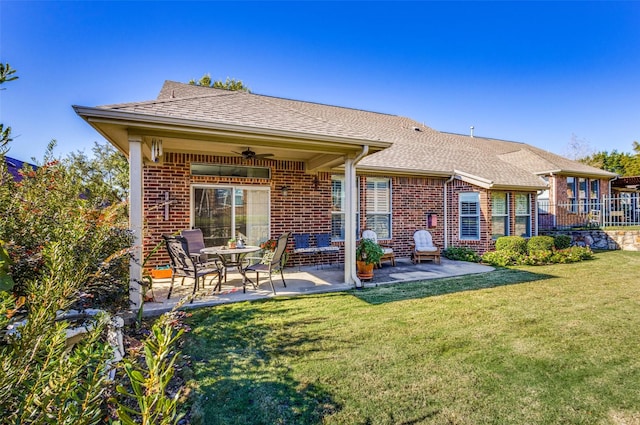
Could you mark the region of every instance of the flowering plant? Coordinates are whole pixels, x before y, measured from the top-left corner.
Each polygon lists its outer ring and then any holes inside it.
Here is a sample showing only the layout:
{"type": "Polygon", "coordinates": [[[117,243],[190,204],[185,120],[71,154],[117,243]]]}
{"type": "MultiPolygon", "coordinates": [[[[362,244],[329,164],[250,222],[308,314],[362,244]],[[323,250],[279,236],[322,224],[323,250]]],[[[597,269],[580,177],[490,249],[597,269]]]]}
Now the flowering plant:
{"type": "Polygon", "coordinates": [[[268,241],[263,242],[259,245],[261,249],[269,251],[275,251],[277,246],[277,240],[273,239],[266,240],[268,241]]]}

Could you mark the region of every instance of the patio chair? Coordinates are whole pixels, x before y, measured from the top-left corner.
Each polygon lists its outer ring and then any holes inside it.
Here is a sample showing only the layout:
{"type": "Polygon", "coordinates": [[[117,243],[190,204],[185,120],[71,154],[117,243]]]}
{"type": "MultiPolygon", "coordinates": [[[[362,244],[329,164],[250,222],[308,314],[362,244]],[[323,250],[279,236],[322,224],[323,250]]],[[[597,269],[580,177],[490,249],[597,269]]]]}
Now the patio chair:
{"type": "MultiPolygon", "coordinates": [[[[195,294],[199,287],[199,283],[201,279],[204,286],[206,276],[213,275],[218,277],[218,282],[213,290],[220,290],[222,281],[220,272],[217,267],[204,267],[194,260],[194,257],[190,255],[187,239],[181,236],[177,236],[163,235],[170,260],[171,267],[173,272],[167,299],[171,298],[175,277],[177,276],[182,278],[182,284],[184,283],[184,279],[188,277],[194,279],[194,286],[192,294],[195,294]]],[[[214,280],[212,276],[211,282],[214,280]]]]}
{"type": "Polygon", "coordinates": [[[316,248],[319,256],[324,253],[339,253],[339,247],[331,245],[331,233],[321,233],[315,235],[316,244],[316,248]]]}
{"type": "Polygon", "coordinates": [[[381,267],[381,263],[384,261],[390,261],[393,267],[395,264],[395,255],[392,248],[388,245],[382,244],[378,242],[378,238],[376,233],[372,230],[366,230],[362,232],[362,239],[368,239],[372,240],[376,243],[381,247],[383,251],[383,255],[380,261],[376,266],[381,267]]]}
{"type": "MultiPolygon", "coordinates": [[[[304,233],[302,234],[293,234],[294,246],[293,253],[297,255],[313,255],[315,261],[315,255],[317,255],[318,251],[316,248],[311,246],[309,233],[304,233]]],[[[300,261],[298,261],[298,266],[300,266],[300,261]]]]}
{"type": "MultiPolygon", "coordinates": [[[[283,285],[286,287],[286,283],[284,277],[284,255],[289,238],[291,234],[290,232],[286,232],[280,236],[277,241],[277,245],[272,259],[266,264],[259,263],[248,266],[245,270],[245,272],[256,272],[256,285],[259,285],[259,277],[260,273],[267,273],[273,294],[277,294],[275,288],[272,278],[272,274],[279,271],[280,273],[283,285]]],[[[243,282],[243,292],[246,287],[246,282],[243,282]]]]}
{"type": "Polygon", "coordinates": [[[423,260],[431,260],[440,265],[440,249],[434,245],[431,233],[426,230],[418,230],[413,234],[414,242],[411,256],[414,264],[422,261],[423,260]]]}
{"type": "Polygon", "coordinates": [[[181,230],[181,236],[186,239],[190,254],[197,262],[203,265],[213,266],[216,262],[210,262],[208,258],[207,254],[202,254],[201,249],[205,248],[204,236],[201,229],[197,228],[196,229],[186,230],[181,230]]]}

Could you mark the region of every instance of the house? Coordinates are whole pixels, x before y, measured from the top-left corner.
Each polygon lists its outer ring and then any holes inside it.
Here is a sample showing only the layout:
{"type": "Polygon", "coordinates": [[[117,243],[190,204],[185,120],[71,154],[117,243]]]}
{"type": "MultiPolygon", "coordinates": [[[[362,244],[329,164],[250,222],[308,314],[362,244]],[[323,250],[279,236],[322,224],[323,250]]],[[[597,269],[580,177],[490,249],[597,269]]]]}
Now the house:
{"type": "Polygon", "coordinates": [[[17,182],[21,181],[23,177],[19,171],[26,165],[30,166],[33,170],[37,169],[37,166],[17,159],[6,156],[4,156],[4,160],[8,171],[13,177],[13,179],[17,182]]]}
{"type": "MultiPolygon", "coordinates": [[[[408,256],[414,230],[428,228],[438,246],[468,246],[482,253],[490,249],[498,235],[535,235],[538,230],[537,198],[582,200],[608,193],[612,173],[589,167],[522,143],[439,132],[406,117],[247,93],[209,88],[166,81],[156,100],[92,107],[73,106],[76,112],[130,159],[130,223],[141,247],[132,263],[132,289],[141,275],[140,259],[161,241],[161,235],[193,227],[203,228],[208,244],[218,245],[241,232],[252,245],[287,231],[295,233],[330,233],[345,265],[345,282],[356,284],[354,251],[358,235],[366,228],[374,229],[380,239],[393,245],[396,256],[408,256]]],[[[157,263],[167,263],[161,253],[154,258],[157,263]]]]}

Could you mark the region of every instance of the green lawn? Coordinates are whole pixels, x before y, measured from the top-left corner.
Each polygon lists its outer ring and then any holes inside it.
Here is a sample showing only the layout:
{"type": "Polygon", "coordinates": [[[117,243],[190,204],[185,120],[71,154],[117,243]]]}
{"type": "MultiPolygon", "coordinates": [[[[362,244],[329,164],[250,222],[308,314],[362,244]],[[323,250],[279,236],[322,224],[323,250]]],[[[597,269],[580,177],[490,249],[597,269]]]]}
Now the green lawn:
{"type": "Polygon", "coordinates": [[[640,253],[618,252],[597,253],[595,260],[577,264],[506,269],[480,275],[382,287],[350,292],[243,303],[198,310],[189,321],[193,330],[187,337],[184,352],[191,356],[200,397],[197,406],[204,424],[640,424],[640,253]]]}

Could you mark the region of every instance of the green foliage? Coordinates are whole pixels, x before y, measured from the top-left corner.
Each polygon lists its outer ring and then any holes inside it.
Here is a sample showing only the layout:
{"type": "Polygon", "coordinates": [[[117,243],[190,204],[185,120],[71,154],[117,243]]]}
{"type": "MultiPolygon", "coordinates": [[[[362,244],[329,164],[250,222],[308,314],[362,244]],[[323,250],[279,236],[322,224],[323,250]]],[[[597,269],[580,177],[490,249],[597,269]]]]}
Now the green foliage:
{"type": "Polygon", "coordinates": [[[473,262],[479,262],[481,258],[479,254],[472,249],[467,247],[449,247],[443,251],[443,256],[449,259],[453,260],[473,262]]]}
{"type": "Polygon", "coordinates": [[[71,348],[67,344],[66,332],[72,323],[56,320],[56,311],[69,308],[70,302],[67,291],[74,287],[75,273],[66,263],[63,247],[57,243],[51,243],[43,251],[43,255],[47,260],[45,266],[51,272],[41,276],[39,281],[28,281],[25,289],[30,295],[18,300],[26,300],[23,307],[9,294],[3,291],[0,312],[2,330],[7,329],[7,324],[11,321],[13,329],[9,332],[3,332],[4,340],[0,347],[0,415],[4,423],[57,424],[100,424],[103,416],[102,404],[106,387],[106,362],[112,354],[111,347],[103,341],[104,320],[100,317],[87,326],[87,334],[71,348]]]}
{"type": "Polygon", "coordinates": [[[206,73],[197,81],[193,79],[189,81],[190,85],[204,86],[233,91],[242,91],[250,93],[250,90],[242,81],[227,77],[225,81],[220,80],[216,80],[212,82],[210,74],[206,73]]]}
{"type": "Polygon", "coordinates": [[[550,252],[554,247],[554,241],[553,237],[549,236],[532,236],[527,242],[527,253],[532,254],[530,253],[541,251],[546,251],[550,252]]]}
{"type": "Polygon", "coordinates": [[[12,290],[15,284],[12,277],[10,273],[10,259],[8,254],[4,246],[4,242],[0,239],[0,291],[8,291],[12,290]]]}
{"type": "Polygon", "coordinates": [[[64,256],[65,261],[58,264],[73,271],[73,284],[68,288],[59,288],[66,296],[75,300],[78,307],[89,307],[96,304],[128,307],[128,250],[132,243],[131,233],[127,230],[126,205],[121,203],[98,209],[87,199],[80,196],[85,187],[80,176],[57,160],[52,158],[53,143],[45,156],[46,163],[34,170],[29,167],[21,170],[24,179],[16,184],[6,173],[0,177],[5,183],[0,190],[0,239],[6,241],[6,248],[12,261],[11,272],[18,294],[28,295],[27,286],[28,282],[38,282],[53,271],[47,265],[51,260],[48,255],[59,254],[64,256]],[[56,251],[47,247],[56,243],[56,251]]]}
{"type": "Polygon", "coordinates": [[[152,327],[150,336],[144,343],[144,364],[140,365],[129,360],[124,362],[123,368],[130,382],[130,390],[121,385],[117,387],[117,393],[135,401],[137,408],[131,407],[125,403],[115,399],[110,400],[117,405],[117,415],[123,425],[152,425],[177,424],[184,415],[178,410],[180,394],[179,390],[174,396],[167,395],[167,387],[173,375],[175,362],[180,354],[174,351],[174,347],[184,331],[180,329],[176,331],[166,314],[156,323],[152,327]]]}
{"type": "Polygon", "coordinates": [[[520,264],[526,256],[521,252],[514,251],[512,250],[502,249],[500,250],[487,252],[482,255],[482,262],[493,266],[497,266],[504,267],[510,265],[520,264]]]}
{"type": "Polygon", "coordinates": [[[580,162],[605,170],[613,172],[623,176],[635,176],[640,175],[640,145],[637,141],[633,141],[632,147],[636,154],[632,154],[615,150],[610,152],[606,151],[597,152],[579,159],[580,162]]]}
{"type": "Polygon", "coordinates": [[[79,177],[83,189],[82,197],[95,207],[100,207],[126,201],[128,195],[129,169],[126,157],[108,143],[102,144],[95,142],[92,150],[93,156],[89,157],[80,151],[71,154],[63,161],[69,172],[79,177]]]}
{"type": "Polygon", "coordinates": [[[571,245],[572,240],[571,236],[567,235],[556,235],[552,238],[554,238],[554,247],[559,250],[569,248],[571,245]]]}
{"type": "Polygon", "coordinates": [[[482,262],[495,266],[503,267],[517,265],[540,265],[577,262],[593,258],[593,253],[589,247],[579,247],[575,246],[566,249],[558,250],[536,250],[532,251],[527,255],[518,252],[506,250],[486,252],[482,257],[482,262]]]}
{"type": "MultiPolygon", "coordinates": [[[[6,82],[12,81],[17,79],[18,77],[14,75],[16,70],[11,68],[9,64],[0,63],[0,85],[6,82]]],[[[2,159],[1,157],[6,151],[6,146],[11,140],[11,127],[6,127],[6,129],[2,123],[0,123],[0,159],[2,159]]]]}
{"type": "Polygon", "coordinates": [[[362,238],[356,248],[356,259],[359,261],[363,261],[367,264],[375,264],[379,263],[384,253],[381,247],[374,241],[370,239],[362,238]]]}
{"type": "Polygon", "coordinates": [[[496,251],[509,251],[522,254],[526,254],[527,240],[520,236],[504,236],[497,239],[495,245],[496,251]]]}

